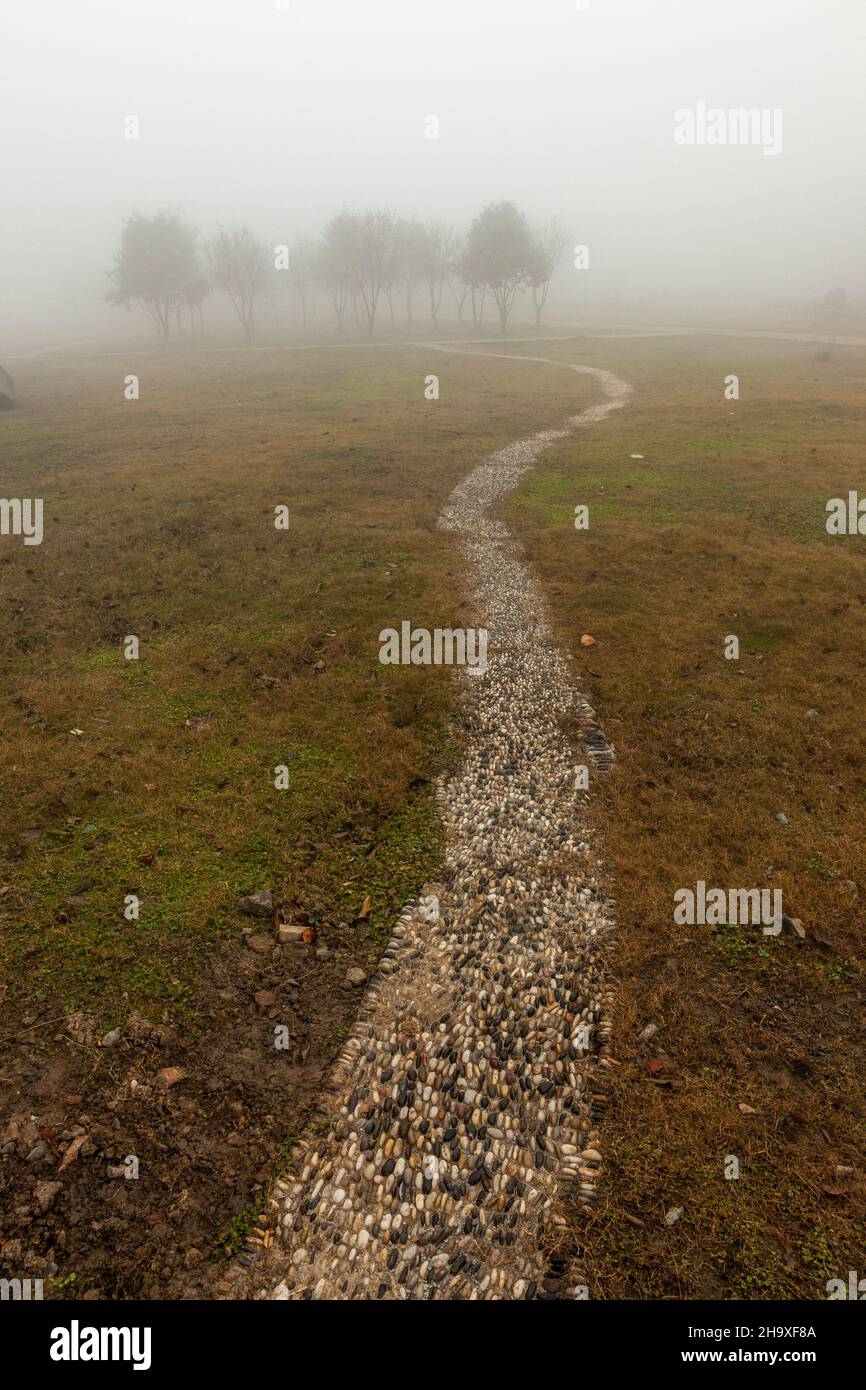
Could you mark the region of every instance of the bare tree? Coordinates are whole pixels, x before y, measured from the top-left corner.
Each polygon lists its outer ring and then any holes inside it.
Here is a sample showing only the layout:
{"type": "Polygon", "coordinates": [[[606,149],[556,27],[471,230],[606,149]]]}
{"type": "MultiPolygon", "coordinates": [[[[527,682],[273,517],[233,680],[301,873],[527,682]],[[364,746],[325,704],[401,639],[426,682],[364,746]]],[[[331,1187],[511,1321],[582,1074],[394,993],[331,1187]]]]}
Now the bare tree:
{"type": "Polygon", "coordinates": [[[346,309],[354,296],[355,271],[354,260],[354,244],[357,234],[357,218],[346,211],[331,218],[324,230],[316,257],[316,274],[331,299],[337,322],[338,332],[343,333],[346,309]]]}
{"type": "Polygon", "coordinates": [[[438,331],[438,313],[441,305],[445,284],[453,265],[456,243],[453,230],[437,222],[430,222],[424,230],[424,238],[421,257],[421,276],[428,289],[431,319],[434,331],[438,331]]]}
{"type": "Polygon", "coordinates": [[[424,279],[424,266],[427,249],[425,228],[415,219],[399,219],[395,222],[388,277],[388,291],[393,285],[403,299],[406,309],[407,323],[411,326],[413,322],[413,305],[415,291],[424,279]]]}
{"type": "Polygon", "coordinates": [[[254,337],[256,297],[267,287],[270,262],[268,249],[245,227],[226,229],[220,227],[207,246],[208,263],[214,285],[229,296],[248,341],[254,337]]]}
{"type": "Polygon", "coordinates": [[[311,240],[302,238],[295,243],[289,254],[289,263],[288,267],[290,284],[297,298],[303,330],[307,330],[309,297],[313,283],[316,260],[316,246],[311,240]]]}
{"type": "Polygon", "coordinates": [[[564,258],[571,240],[571,236],[556,217],[535,233],[535,251],[530,282],[535,310],[535,326],[540,326],[542,312],[547,301],[550,285],[554,274],[564,258]]]}
{"type": "Polygon", "coordinates": [[[483,300],[485,291],[481,266],[479,258],[474,247],[467,241],[456,264],[455,273],[470,295],[474,326],[478,329],[483,315],[483,300]],[[479,297],[480,299],[480,316],[479,313],[479,297]]]}
{"type": "Polygon", "coordinates": [[[368,336],[374,336],[376,318],[380,296],[389,279],[395,239],[396,218],[390,210],[378,210],[352,219],[354,226],[352,247],[353,284],[365,317],[368,336]]]}
{"type": "Polygon", "coordinates": [[[447,279],[447,283],[456,305],[458,323],[462,325],[465,302],[470,293],[470,284],[463,274],[464,267],[465,245],[462,239],[455,237],[447,279]]]}
{"type": "Polygon", "coordinates": [[[199,272],[185,287],[182,294],[183,302],[188,314],[191,334],[195,333],[197,324],[199,332],[203,332],[203,304],[212,287],[209,279],[203,272],[199,272]]]}

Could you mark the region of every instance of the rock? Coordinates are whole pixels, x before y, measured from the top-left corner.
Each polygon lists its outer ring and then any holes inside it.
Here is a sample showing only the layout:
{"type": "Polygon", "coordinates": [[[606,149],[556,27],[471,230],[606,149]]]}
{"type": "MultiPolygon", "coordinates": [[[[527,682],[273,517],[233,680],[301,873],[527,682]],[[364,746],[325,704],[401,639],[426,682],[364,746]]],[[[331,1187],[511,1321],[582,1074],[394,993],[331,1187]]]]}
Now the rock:
{"type": "Polygon", "coordinates": [[[84,1145],[87,1138],[86,1134],[78,1134],[71,1142],[65,1152],[57,1171],[59,1173],[65,1170],[77,1157],[84,1145]]]}
{"type": "Polygon", "coordinates": [[[802,940],[806,939],[806,931],[800,919],[793,918],[793,919],[783,916],[782,921],[782,925],[793,933],[797,937],[802,940]]]}
{"type": "Polygon", "coordinates": [[[425,921],[432,923],[438,922],[440,914],[439,902],[439,898],[437,894],[429,894],[421,898],[419,908],[421,914],[425,921]]]}
{"type": "Polygon", "coordinates": [[[775,819],[781,824],[786,825],[790,823],[786,815],[782,811],[775,814],[775,819]]]}
{"type": "Polygon", "coordinates": [[[76,1043],[87,1046],[92,1043],[95,1029],[94,1020],[80,1011],[67,1016],[65,1026],[70,1035],[76,1043]]]}
{"type": "Polygon", "coordinates": [[[357,987],[364,985],[368,978],[365,972],[361,969],[357,967],[352,967],[347,970],[344,983],[357,987]]]}
{"type": "Polygon", "coordinates": [[[328,947],[322,946],[316,949],[316,959],[324,961],[332,958],[333,952],[328,947]]]}
{"type": "Polygon", "coordinates": [[[670,1227],[677,1223],[683,1214],[684,1208],[680,1207],[676,1207],[668,1210],[665,1215],[665,1224],[670,1227]]]}
{"type": "Polygon", "coordinates": [[[39,1162],[47,1155],[47,1144],[43,1141],[39,1141],[31,1148],[26,1157],[26,1162],[39,1162]]]}
{"type": "Polygon", "coordinates": [[[270,990],[260,990],[255,993],[254,998],[256,1005],[262,1009],[267,1009],[276,1003],[276,996],[274,992],[270,990]]]}
{"type": "Polygon", "coordinates": [[[259,890],[249,895],[240,898],[237,904],[237,910],[245,915],[263,917],[272,917],[274,910],[274,903],[273,894],[267,890],[259,890]]]}
{"type": "Polygon", "coordinates": [[[848,890],[856,893],[858,890],[857,885],[854,881],[850,880],[842,880],[843,884],[848,890]]]}
{"type": "Polygon", "coordinates": [[[653,1037],[658,1030],[658,1026],[655,1022],[650,1022],[642,1029],[638,1036],[641,1041],[647,1041],[653,1037]]]}
{"type": "Polygon", "coordinates": [[[300,943],[304,942],[306,929],[303,925],[294,923],[281,923],[277,930],[277,941],[281,944],[289,944],[300,943]]]}
{"type": "Polygon", "coordinates": [[[811,708],[806,711],[806,717],[813,718],[818,717],[819,712],[816,708],[811,708]]]}
{"type": "Polygon", "coordinates": [[[271,951],[274,945],[274,941],[271,937],[260,934],[252,934],[246,938],[246,944],[250,950],[256,953],[263,954],[271,951]]]}
{"type": "Polygon", "coordinates": [[[13,409],[16,403],[16,390],[12,377],[2,368],[0,368],[0,410],[13,409]]]}
{"type": "Polygon", "coordinates": [[[177,1067],[169,1066],[162,1069],[158,1072],[158,1079],[166,1089],[176,1084],[186,1078],[187,1073],[184,1069],[177,1067]]]}
{"type": "Polygon", "coordinates": [[[47,1212],[52,1206],[58,1193],[63,1186],[60,1182],[45,1181],[37,1183],[34,1189],[34,1198],[39,1209],[43,1213],[47,1212]]]}
{"type": "Polygon", "coordinates": [[[104,1035],[99,1045],[105,1048],[109,1048],[118,1042],[122,1033],[119,1028],[115,1028],[104,1035]]]}

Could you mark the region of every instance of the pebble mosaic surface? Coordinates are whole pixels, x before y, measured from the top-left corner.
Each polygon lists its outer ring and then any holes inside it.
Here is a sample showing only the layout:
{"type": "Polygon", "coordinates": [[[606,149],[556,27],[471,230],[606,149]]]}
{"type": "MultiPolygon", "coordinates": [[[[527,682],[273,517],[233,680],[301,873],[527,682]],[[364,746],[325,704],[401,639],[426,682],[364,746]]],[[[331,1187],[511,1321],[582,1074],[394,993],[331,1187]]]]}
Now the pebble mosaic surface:
{"type": "Polygon", "coordinates": [[[466,728],[464,765],[438,792],[447,840],[444,880],[404,910],[330,1083],[326,1132],[302,1145],[290,1174],[275,1185],[267,1228],[251,1241],[269,1248],[246,1269],[252,1297],[271,1299],[553,1299],[576,1293],[551,1275],[546,1256],[562,1222],[561,1198],[591,1202],[600,1167],[598,1124],[604,1109],[610,993],[605,981],[605,938],[613,926],[584,812],[587,793],[576,789],[575,766],[605,767],[611,756],[551,634],[541,593],[494,508],[546,447],[625,404],[631,388],[607,371],[571,366],[596,378],[605,399],[556,428],[510,444],[484,460],[453,490],[439,523],[458,535],[466,556],[472,604],[489,634],[488,669],[481,675],[462,674],[466,728]],[[579,720],[581,745],[563,731],[562,717],[579,720]]]}

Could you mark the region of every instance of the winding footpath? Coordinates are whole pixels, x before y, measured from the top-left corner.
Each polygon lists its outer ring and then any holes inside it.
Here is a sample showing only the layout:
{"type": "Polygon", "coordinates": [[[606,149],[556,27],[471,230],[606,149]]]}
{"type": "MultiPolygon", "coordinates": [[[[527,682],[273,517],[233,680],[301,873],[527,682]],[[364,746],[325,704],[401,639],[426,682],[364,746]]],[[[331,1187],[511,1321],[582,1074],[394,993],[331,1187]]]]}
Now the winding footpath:
{"type": "Polygon", "coordinates": [[[563,1219],[558,1204],[566,1192],[591,1201],[601,1162],[597,1126],[605,1105],[610,992],[605,982],[605,937],[613,928],[583,812],[587,792],[576,790],[575,765],[584,758],[562,730],[563,717],[576,718],[586,734],[587,762],[603,742],[552,638],[540,589],[521,561],[521,549],[492,511],[546,447],[624,405],[631,387],[607,371],[572,365],[598,382],[605,398],[556,428],[513,443],[486,458],[452,491],[439,524],[459,537],[466,556],[472,602],[491,637],[486,673],[462,674],[466,734],[463,766],[438,794],[446,831],[445,884],[431,885],[402,914],[329,1085],[324,1132],[296,1150],[292,1174],[275,1184],[267,1228],[254,1233],[245,1268],[226,1280],[221,1293],[271,1299],[545,1299],[570,1295],[548,1272],[547,1257],[563,1219]]]}

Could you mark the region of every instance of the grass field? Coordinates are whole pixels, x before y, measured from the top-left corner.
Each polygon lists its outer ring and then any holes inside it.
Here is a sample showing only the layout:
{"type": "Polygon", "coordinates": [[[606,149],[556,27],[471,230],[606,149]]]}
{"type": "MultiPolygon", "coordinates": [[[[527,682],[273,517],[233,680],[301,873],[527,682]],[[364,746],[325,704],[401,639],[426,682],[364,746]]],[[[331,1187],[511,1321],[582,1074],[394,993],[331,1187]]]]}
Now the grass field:
{"type": "Polygon", "coordinates": [[[863,537],[827,535],[825,502],[864,486],[862,442],[866,420],[866,352],[834,348],[826,361],[807,343],[654,340],[545,346],[545,352],[611,367],[637,387],[628,410],[544,455],[506,510],[546,586],[558,629],[618,754],[615,772],[595,802],[621,925],[614,956],[621,989],[612,1049],[620,1062],[605,1138],[608,1180],[594,1218],[576,1234],[592,1297],[825,1298],[825,1280],[861,1266],[865,1232],[863,1049],[866,787],[862,710],[866,688],[866,554],[863,537]],[[673,894],[701,879],[709,886],[782,888],[785,914],[801,920],[807,935],[764,936],[759,927],[674,926],[673,894]],[[722,382],[730,372],[740,376],[740,401],[725,401],[722,382]],[[590,529],[574,530],[574,506],[589,505],[590,529]],[[740,660],[723,658],[728,634],[740,636],[740,660]],[[729,1154],[740,1160],[740,1179],[724,1178],[729,1154]],[[584,631],[598,639],[589,651],[578,646],[584,631]],[[668,1228],[664,1214],[678,1207],[684,1214],[668,1228]],[[648,1023],[659,1029],[650,1040],[639,1036],[648,1023]]]}
{"type": "Polygon", "coordinates": [[[531,390],[520,364],[473,361],[403,347],[311,352],[173,352],[40,360],[18,370],[19,410],[0,420],[7,493],[45,498],[45,539],[38,547],[4,536],[0,553],[0,639],[2,650],[0,825],[4,1075],[13,1084],[4,1116],[19,1163],[6,1166],[7,1193],[23,1193],[3,1232],[11,1267],[76,1275],[76,1289],[128,1295],[190,1286],[184,1251],[199,1250],[204,1267],[216,1240],[242,1235],[251,1193],[304,1122],[360,996],[343,982],[348,966],[370,969],[402,904],[436,873],[441,851],[433,779],[454,755],[447,727],[454,689],[443,671],[381,667],[377,633],[408,618],[429,627],[468,622],[453,542],[434,528],[439,509],[454,483],[487,451],[583,403],[589,389],[568,374],[532,372],[531,390]],[[270,889],[290,920],[310,928],[316,942],[259,954],[244,945],[243,927],[259,938],[264,925],[235,910],[242,894],[270,889]],[[53,1170],[80,1128],[89,1136],[57,1211],[39,1213],[29,1193],[53,1170]],[[166,1065],[183,1067],[184,1125],[168,1114],[156,1074],[166,1065]],[[106,1167],[132,1152],[141,1160],[138,1184],[105,1180],[106,1167]],[[122,1203],[117,1249],[107,1248],[102,1221],[122,1203]],[[70,1208],[84,1212],[97,1229],[62,1230],[70,1208]],[[289,1026],[291,1049],[274,1052],[274,1022],[289,1026]],[[124,377],[140,374],[141,400],[124,400],[124,377]],[[440,376],[441,400],[424,400],[424,378],[440,376]],[[276,505],[289,506],[289,531],[273,526],[276,505]],[[275,790],[274,768],[289,768],[289,789],[275,790]],[[128,635],[139,638],[139,659],[124,658],[128,635]],[[123,916],[131,895],[141,900],[138,921],[123,916]],[[111,1049],[97,1043],[116,1026],[122,1037],[111,1049]],[[26,1155],[42,1142],[47,1153],[28,1164],[26,1155]]]}
{"type": "MultiPolygon", "coordinates": [[[[458,551],[434,523],[449,489],[490,449],[574,414],[593,397],[591,382],[542,364],[445,355],[409,345],[291,352],[171,352],[34,359],[16,371],[20,409],[0,419],[5,495],[45,497],[44,544],[0,538],[0,734],[0,931],[2,1070],[10,1089],[0,1119],[9,1207],[0,1253],[18,1273],[52,1270],[58,1291],[186,1297],[248,1226],[269,1176],[314,1114],[315,1094],[358,1003],[346,967],[371,968],[401,904],[438,872],[441,848],[432,784],[459,752],[449,726],[456,691],[443,671],[379,666],[377,633],[385,626],[469,624],[458,551]],[[245,942],[269,927],[237,913],[239,897],[265,888],[314,941],[260,952],[245,942]],[[36,1190],[83,1135],[60,1194],[42,1211],[36,1190]],[[140,1158],[140,1182],[119,1184],[105,1172],[131,1152],[140,1158]],[[187,1072],[168,1100],[158,1072],[169,1065],[187,1072]],[[274,1052],[273,1024],[289,1026],[291,1050],[274,1052]],[[141,401],[124,401],[123,378],[140,374],[141,401]],[[440,376],[441,400],[424,400],[424,376],[440,376]],[[289,531],[273,527],[278,504],[290,508],[289,531]],[[126,636],[140,638],[139,660],[124,659],[126,636]],[[274,789],[275,766],[289,768],[289,789],[274,789]],[[124,919],[128,895],[140,898],[139,920],[124,919]]],[[[863,538],[826,535],[825,502],[863,484],[866,352],[789,343],[694,338],[490,344],[614,370],[636,387],[627,409],[545,453],[503,511],[546,588],[557,631],[618,755],[614,773],[593,795],[621,927],[613,953],[620,994],[612,1049],[620,1064],[604,1138],[606,1177],[593,1218],[575,1222],[569,1245],[593,1297],[824,1297],[825,1280],[861,1267],[864,1231],[863,901],[866,806],[862,728],[866,570],[863,538]],[[700,880],[724,887],[776,887],[807,935],[673,925],[673,893],[700,880]],[[724,401],[723,380],[738,373],[742,399],[724,401]],[[574,507],[589,505],[590,530],[574,530],[574,507]],[[739,635],[740,660],[724,660],[726,635],[739,635]],[[725,1180],[727,1156],[739,1157],[741,1178],[725,1180]]]]}

